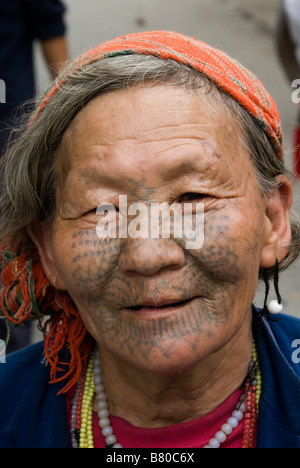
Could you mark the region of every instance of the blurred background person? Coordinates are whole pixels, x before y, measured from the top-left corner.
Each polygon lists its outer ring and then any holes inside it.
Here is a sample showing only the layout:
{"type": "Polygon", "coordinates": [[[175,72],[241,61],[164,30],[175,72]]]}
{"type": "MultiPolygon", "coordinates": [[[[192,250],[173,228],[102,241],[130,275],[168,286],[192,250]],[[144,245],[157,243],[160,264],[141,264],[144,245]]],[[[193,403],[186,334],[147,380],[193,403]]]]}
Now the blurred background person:
{"type": "Polygon", "coordinates": [[[282,4],[282,8],[280,13],[278,33],[278,48],[281,60],[290,82],[300,78],[300,0],[284,0],[282,4]]]}
{"type": "Polygon", "coordinates": [[[34,40],[40,40],[42,51],[52,77],[54,78],[68,58],[68,50],[66,38],[66,28],[63,16],[66,10],[65,5],[59,0],[0,0],[0,77],[6,84],[6,102],[0,104],[0,151],[3,152],[10,130],[16,117],[16,110],[26,102],[35,98],[35,79],[33,53],[34,40]]]}
{"type": "MultiPolygon", "coordinates": [[[[11,131],[20,113],[30,111],[36,92],[34,57],[34,44],[36,40],[40,42],[42,52],[50,74],[51,78],[55,78],[68,59],[68,48],[66,36],[66,25],[64,19],[66,8],[65,4],[59,0],[0,0],[0,78],[2,82],[2,95],[5,95],[5,102],[1,98],[0,109],[0,155],[4,152],[11,131]],[[25,107],[20,110],[21,105],[25,107]]],[[[26,326],[17,331],[12,329],[10,342],[7,352],[13,351],[30,343],[30,327],[26,326]]],[[[7,331],[4,322],[0,319],[0,339],[4,339],[7,331]]]]}
{"type": "MultiPolygon", "coordinates": [[[[278,49],[281,60],[290,82],[293,88],[297,81],[294,80],[299,80],[300,85],[300,0],[283,0],[279,21],[278,36],[278,49]]],[[[298,108],[298,116],[294,131],[294,165],[295,175],[300,178],[300,105],[298,108]]]]}

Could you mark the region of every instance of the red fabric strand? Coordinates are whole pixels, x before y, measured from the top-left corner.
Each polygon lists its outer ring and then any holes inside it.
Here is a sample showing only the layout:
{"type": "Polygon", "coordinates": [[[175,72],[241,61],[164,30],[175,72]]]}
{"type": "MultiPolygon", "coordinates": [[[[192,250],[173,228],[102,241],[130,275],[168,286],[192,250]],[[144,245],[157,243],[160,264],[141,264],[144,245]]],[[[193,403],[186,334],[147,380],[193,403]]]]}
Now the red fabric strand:
{"type": "Polygon", "coordinates": [[[45,355],[51,367],[50,375],[52,384],[66,380],[66,384],[61,393],[67,392],[77,381],[81,373],[82,367],[88,358],[94,342],[81,319],[80,315],[68,293],[55,290],[48,281],[38,258],[37,252],[31,252],[30,258],[36,258],[35,264],[23,254],[17,256],[4,251],[3,259],[3,268],[1,278],[2,285],[1,294],[1,307],[7,319],[15,325],[19,325],[28,320],[35,320],[40,319],[40,325],[44,333],[45,345],[45,355]],[[59,354],[64,347],[70,350],[70,362],[60,362],[59,354]],[[50,316],[44,323],[43,320],[46,316],[50,316]]]}

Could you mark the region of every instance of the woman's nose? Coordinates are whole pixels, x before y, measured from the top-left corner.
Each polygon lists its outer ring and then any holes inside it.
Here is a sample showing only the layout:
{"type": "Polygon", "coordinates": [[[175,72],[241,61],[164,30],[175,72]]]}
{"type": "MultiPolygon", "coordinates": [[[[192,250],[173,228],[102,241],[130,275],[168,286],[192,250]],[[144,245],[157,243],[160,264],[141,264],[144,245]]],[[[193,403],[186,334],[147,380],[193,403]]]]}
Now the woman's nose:
{"type": "Polygon", "coordinates": [[[164,269],[181,269],[185,264],[185,257],[184,250],[172,239],[127,239],[125,240],[122,252],[119,258],[119,269],[126,275],[133,275],[137,274],[147,276],[154,275],[164,269]]]}

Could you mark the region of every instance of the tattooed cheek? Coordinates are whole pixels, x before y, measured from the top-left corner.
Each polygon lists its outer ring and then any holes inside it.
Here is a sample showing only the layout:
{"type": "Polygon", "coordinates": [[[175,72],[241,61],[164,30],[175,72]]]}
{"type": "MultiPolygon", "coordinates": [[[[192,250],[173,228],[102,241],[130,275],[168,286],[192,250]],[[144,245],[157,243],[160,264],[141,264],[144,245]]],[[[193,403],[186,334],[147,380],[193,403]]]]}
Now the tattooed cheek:
{"type": "Polygon", "coordinates": [[[204,244],[201,249],[190,250],[186,250],[186,255],[191,258],[193,263],[196,263],[200,271],[205,271],[208,277],[215,276],[213,277],[224,278],[224,274],[228,275],[228,270],[231,268],[230,274],[234,273],[234,277],[237,278],[239,274],[238,268],[239,264],[239,256],[236,248],[237,240],[236,238],[232,237],[230,225],[226,222],[220,223],[207,223],[205,227],[204,244]]]}
{"type": "Polygon", "coordinates": [[[120,241],[117,239],[109,239],[101,240],[96,237],[94,233],[85,234],[79,233],[73,236],[70,256],[72,276],[74,282],[80,289],[87,288],[93,290],[100,287],[112,273],[118,264],[118,260],[120,253],[120,241]]]}
{"type": "Polygon", "coordinates": [[[244,265],[252,265],[258,249],[259,227],[250,220],[244,218],[243,214],[232,216],[218,213],[216,216],[207,216],[205,224],[205,240],[204,247],[195,254],[195,259],[202,265],[209,269],[213,268],[215,275],[224,275],[224,270],[230,281],[237,281],[247,273],[247,269],[244,265]]]}

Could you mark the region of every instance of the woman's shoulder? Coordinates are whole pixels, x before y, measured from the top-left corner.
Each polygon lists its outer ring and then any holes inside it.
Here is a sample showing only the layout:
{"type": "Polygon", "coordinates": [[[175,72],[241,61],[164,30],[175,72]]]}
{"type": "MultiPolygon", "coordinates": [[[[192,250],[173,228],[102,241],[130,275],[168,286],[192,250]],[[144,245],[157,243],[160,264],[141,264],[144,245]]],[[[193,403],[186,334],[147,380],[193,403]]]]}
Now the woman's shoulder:
{"type": "Polygon", "coordinates": [[[38,374],[41,368],[45,365],[43,361],[43,343],[38,343],[29,347],[28,347],[6,356],[0,365],[0,413],[3,421],[3,414],[9,415],[18,404],[27,392],[30,385],[38,374]]]}
{"type": "Polygon", "coordinates": [[[22,379],[28,380],[31,374],[36,372],[44,363],[44,345],[43,341],[13,353],[6,356],[3,363],[0,366],[0,392],[6,384],[12,383],[15,386],[21,384],[22,379]],[[12,381],[6,380],[12,375],[12,381]]]}
{"type": "Polygon", "coordinates": [[[260,400],[260,410],[258,434],[258,448],[293,448],[300,447],[300,422],[299,418],[300,398],[300,324],[299,318],[281,314],[263,318],[260,330],[260,359],[262,379],[262,392],[260,400]]]}
{"type": "Polygon", "coordinates": [[[293,316],[287,315],[283,313],[279,314],[270,314],[271,319],[269,322],[271,328],[276,335],[281,336],[288,339],[293,336],[297,336],[300,340],[300,318],[293,316]]]}
{"type": "Polygon", "coordinates": [[[271,350],[274,358],[280,352],[281,356],[284,357],[289,366],[293,370],[296,375],[300,376],[300,319],[296,317],[283,314],[272,315],[271,313],[270,320],[264,317],[263,324],[263,331],[264,339],[270,351],[271,350]]]}
{"type": "Polygon", "coordinates": [[[44,343],[39,343],[7,356],[6,363],[0,365],[0,447],[37,448],[69,447],[69,439],[66,412],[66,404],[65,397],[57,395],[61,388],[60,384],[49,385],[50,375],[50,368],[44,357],[44,343]]]}

